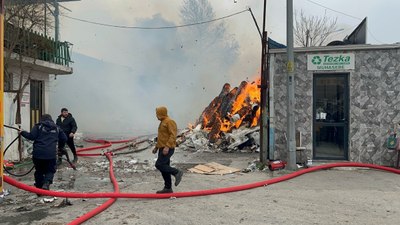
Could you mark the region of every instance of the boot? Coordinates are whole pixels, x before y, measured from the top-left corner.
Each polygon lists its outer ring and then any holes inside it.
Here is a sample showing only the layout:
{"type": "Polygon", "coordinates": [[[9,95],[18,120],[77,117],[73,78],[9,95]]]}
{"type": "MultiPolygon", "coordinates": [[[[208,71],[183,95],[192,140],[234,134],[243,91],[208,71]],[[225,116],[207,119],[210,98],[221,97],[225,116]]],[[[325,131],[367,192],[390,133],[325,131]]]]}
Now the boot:
{"type": "Polygon", "coordinates": [[[173,192],[172,188],[166,189],[168,188],[163,188],[163,189],[156,192],[158,194],[169,193],[173,193],[173,192]]]}
{"type": "Polygon", "coordinates": [[[175,186],[178,186],[181,181],[183,175],[183,171],[179,170],[178,171],[178,172],[175,176],[174,174],[175,178],[175,186]]]}
{"type": "Polygon", "coordinates": [[[60,166],[62,163],[62,158],[60,157],[58,157],[57,162],[57,166],[60,166]]]}
{"type": "Polygon", "coordinates": [[[51,184],[47,181],[43,184],[42,189],[47,190],[49,190],[50,185],[51,184]]]}
{"type": "Polygon", "coordinates": [[[76,164],[78,160],[78,156],[76,154],[72,155],[74,156],[73,161],[74,164],[76,164]]]}
{"type": "MultiPolygon", "coordinates": [[[[41,184],[34,183],[34,185],[37,189],[38,188],[42,189],[43,184],[39,185],[41,184]]],[[[36,193],[37,197],[41,197],[43,195],[37,194],[36,193]]]]}

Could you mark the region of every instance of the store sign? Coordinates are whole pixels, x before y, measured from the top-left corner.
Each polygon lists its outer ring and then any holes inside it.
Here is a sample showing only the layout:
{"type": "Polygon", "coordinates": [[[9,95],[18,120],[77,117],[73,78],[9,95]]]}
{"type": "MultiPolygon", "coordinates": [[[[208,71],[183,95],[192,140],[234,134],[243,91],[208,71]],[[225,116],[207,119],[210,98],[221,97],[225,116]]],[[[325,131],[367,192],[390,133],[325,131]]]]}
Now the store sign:
{"type": "Polygon", "coordinates": [[[352,53],[349,53],[345,54],[325,54],[307,55],[307,70],[351,70],[355,68],[355,55],[352,53]]]}

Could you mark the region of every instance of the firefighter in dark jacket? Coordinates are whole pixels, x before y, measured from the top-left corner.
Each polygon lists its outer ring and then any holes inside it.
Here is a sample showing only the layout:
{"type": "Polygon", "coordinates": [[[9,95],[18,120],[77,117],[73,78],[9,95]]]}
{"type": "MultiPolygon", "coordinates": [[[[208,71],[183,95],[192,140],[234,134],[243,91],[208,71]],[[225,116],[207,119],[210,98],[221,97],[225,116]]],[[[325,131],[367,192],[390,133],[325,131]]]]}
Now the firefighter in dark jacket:
{"type": "MultiPolygon", "coordinates": [[[[77,130],[77,126],[76,122],[71,113],[68,112],[68,109],[62,107],[61,112],[56,121],[56,123],[64,132],[68,139],[67,142],[66,142],[74,156],[73,163],[76,163],[78,159],[74,142],[74,135],[77,130]]],[[[65,143],[59,142],[58,146],[59,150],[60,151],[64,151],[65,143]]],[[[57,163],[61,163],[61,158],[59,158],[59,162],[57,163]]]]}
{"type": "Polygon", "coordinates": [[[41,117],[41,121],[33,127],[30,133],[26,131],[20,131],[20,134],[24,137],[30,140],[34,140],[33,145],[32,159],[34,164],[35,170],[34,176],[35,178],[35,187],[47,190],[49,190],[51,184],[52,184],[54,175],[56,171],[57,149],[57,142],[65,142],[67,138],[63,131],[55,124],[50,115],[45,114],[41,117]]]}

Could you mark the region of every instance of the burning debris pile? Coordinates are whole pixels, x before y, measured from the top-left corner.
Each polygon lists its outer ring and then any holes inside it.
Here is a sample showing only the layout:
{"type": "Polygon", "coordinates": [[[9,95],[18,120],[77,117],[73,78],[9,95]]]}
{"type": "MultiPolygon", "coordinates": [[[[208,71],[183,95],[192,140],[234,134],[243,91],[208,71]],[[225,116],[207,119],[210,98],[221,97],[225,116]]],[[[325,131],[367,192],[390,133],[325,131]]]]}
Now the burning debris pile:
{"type": "Polygon", "coordinates": [[[239,86],[232,89],[229,83],[224,85],[219,95],[213,99],[211,103],[204,109],[196,125],[191,126],[181,134],[179,142],[182,142],[182,145],[189,148],[193,148],[197,150],[204,149],[202,150],[213,148],[225,151],[241,150],[246,148],[253,151],[257,149],[259,145],[259,127],[258,129],[260,114],[260,88],[259,90],[260,80],[252,82],[243,81],[239,86]]]}

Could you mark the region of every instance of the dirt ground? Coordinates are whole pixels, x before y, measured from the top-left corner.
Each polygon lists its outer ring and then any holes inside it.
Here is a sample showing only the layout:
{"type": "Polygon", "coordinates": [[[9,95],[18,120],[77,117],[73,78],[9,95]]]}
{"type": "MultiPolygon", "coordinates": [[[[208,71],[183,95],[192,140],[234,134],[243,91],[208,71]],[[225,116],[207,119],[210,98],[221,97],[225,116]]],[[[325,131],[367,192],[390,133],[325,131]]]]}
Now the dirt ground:
{"type": "MultiPolygon", "coordinates": [[[[155,200],[156,199],[120,199],[108,209],[85,223],[89,225],[108,224],[162,225],[167,224],[181,225],[238,224],[400,224],[400,175],[381,171],[364,169],[342,168],[309,173],[285,182],[239,192],[199,197],[155,200]]],[[[26,224],[57,225],[67,223],[102,204],[107,199],[69,199],[73,206],[62,206],[63,199],[59,198],[51,203],[42,203],[43,197],[39,198],[34,194],[19,190],[7,184],[5,188],[10,190],[10,195],[6,196],[0,206],[0,223],[5,225],[26,224]]],[[[114,157],[115,173],[122,192],[152,193],[164,186],[160,173],[154,168],[154,155],[147,151],[114,157]]],[[[112,191],[112,186],[108,178],[108,163],[104,156],[96,158],[80,158],[77,172],[63,165],[58,171],[51,189],[82,192],[112,191]]],[[[175,192],[209,189],[245,184],[273,178],[290,172],[283,170],[274,172],[266,171],[259,171],[226,175],[203,175],[186,172],[180,185],[174,188],[175,192]]],[[[185,170],[200,163],[215,162],[240,169],[247,168],[248,163],[258,158],[258,153],[229,153],[187,152],[178,150],[173,157],[173,164],[185,170]]],[[[33,184],[33,174],[18,179],[27,184],[33,184]]]]}

